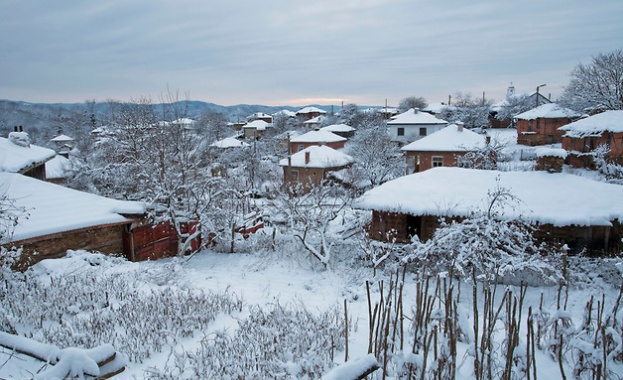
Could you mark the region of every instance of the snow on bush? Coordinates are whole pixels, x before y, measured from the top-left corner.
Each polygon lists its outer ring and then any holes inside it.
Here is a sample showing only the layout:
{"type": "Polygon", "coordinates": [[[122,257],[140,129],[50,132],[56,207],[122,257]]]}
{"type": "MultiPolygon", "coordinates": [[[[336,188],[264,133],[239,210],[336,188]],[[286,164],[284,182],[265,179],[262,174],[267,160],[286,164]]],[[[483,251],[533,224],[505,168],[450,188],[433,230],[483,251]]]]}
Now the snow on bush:
{"type": "MultiPolygon", "coordinates": [[[[219,313],[231,313],[242,309],[243,301],[234,294],[222,293],[209,293],[176,286],[160,286],[130,275],[101,275],[97,264],[90,268],[86,267],[74,274],[51,275],[48,283],[43,277],[27,272],[17,281],[5,281],[0,284],[0,299],[7,317],[13,325],[32,326],[32,329],[24,329],[25,335],[35,340],[54,344],[61,347],[92,347],[109,342],[132,362],[141,362],[170,343],[192,336],[198,331],[206,329],[219,313]]],[[[162,266],[163,271],[172,270],[167,266],[162,266]]]]}
{"type": "Polygon", "coordinates": [[[172,355],[173,360],[162,370],[153,368],[148,371],[150,377],[161,379],[195,379],[199,378],[240,379],[287,379],[291,378],[304,379],[319,378],[328,368],[333,359],[333,353],[345,347],[344,329],[345,325],[343,317],[337,308],[317,315],[299,306],[284,306],[277,304],[267,309],[256,306],[249,308],[249,317],[239,322],[239,327],[234,332],[220,331],[206,336],[202,340],[199,348],[194,351],[177,352],[172,355]]]}

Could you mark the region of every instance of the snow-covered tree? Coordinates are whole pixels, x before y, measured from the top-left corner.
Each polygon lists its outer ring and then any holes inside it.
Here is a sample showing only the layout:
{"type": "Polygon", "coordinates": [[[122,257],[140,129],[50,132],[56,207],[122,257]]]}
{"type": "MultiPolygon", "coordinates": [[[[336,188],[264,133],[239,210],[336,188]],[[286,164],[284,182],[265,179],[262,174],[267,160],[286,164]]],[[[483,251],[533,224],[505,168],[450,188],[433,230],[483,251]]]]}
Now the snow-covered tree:
{"type": "Polygon", "coordinates": [[[497,139],[493,139],[483,146],[477,149],[469,149],[466,154],[457,159],[458,165],[459,167],[476,169],[487,170],[497,170],[497,165],[498,157],[500,157],[504,148],[506,148],[508,144],[501,142],[497,139]]]}
{"type": "Polygon", "coordinates": [[[391,141],[390,137],[384,125],[380,125],[375,128],[363,129],[359,130],[351,140],[348,145],[348,153],[355,158],[356,164],[353,169],[359,172],[362,179],[370,182],[371,186],[377,186],[387,181],[402,175],[405,171],[405,160],[397,144],[391,141]]]}
{"type": "Polygon", "coordinates": [[[330,225],[350,203],[350,197],[337,186],[327,183],[321,186],[316,186],[303,193],[297,193],[296,189],[287,189],[279,193],[277,197],[272,201],[272,206],[285,215],[294,238],[302,244],[303,248],[322,264],[325,269],[329,267],[332,256],[332,249],[335,242],[331,231],[330,225]]]}
{"type": "MultiPolygon", "coordinates": [[[[180,254],[186,250],[188,242],[195,237],[186,232],[186,227],[190,220],[211,231],[221,228],[214,225],[214,215],[223,196],[229,191],[222,178],[211,176],[212,155],[208,154],[208,145],[198,131],[169,121],[186,118],[184,103],[178,102],[175,94],[168,93],[162,104],[162,115],[168,115],[169,122],[159,120],[150,99],[142,98],[126,103],[110,103],[107,119],[106,133],[102,135],[93,143],[91,155],[80,161],[75,160],[76,174],[72,182],[73,186],[114,198],[145,201],[150,205],[150,215],[155,222],[170,222],[180,237],[180,254]]],[[[203,232],[201,227],[196,234],[203,232]]]]}
{"type": "Polygon", "coordinates": [[[555,269],[544,257],[549,248],[537,242],[533,236],[536,226],[521,218],[510,220],[503,218],[502,210],[505,205],[517,206],[519,201],[508,188],[501,187],[499,182],[494,189],[490,190],[487,203],[483,209],[475,211],[470,215],[460,220],[442,221],[432,238],[425,242],[415,241],[412,246],[412,251],[404,257],[404,261],[417,261],[433,272],[449,272],[452,276],[467,277],[474,271],[481,278],[488,281],[494,281],[501,276],[512,275],[524,271],[530,271],[548,278],[555,274],[555,269]]]}
{"type": "Polygon", "coordinates": [[[205,110],[200,116],[196,123],[197,128],[207,141],[212,142],[231,136],[233,134],[233,130],[228,125],[228,121],[225,115],[219,112],[212,110],[205,110]]]}
{"type": "Polygon", "coordinates": [[[588,109],[591,110],[619,110],[623,109],[623,50],[619,49],[608,53],[601,53],[594,57],[591,63],[587,64],[579,64],[572,70],[570,82],[566,87],[561,98],[561,103],[570,108],[580,110],[588,109]]]}
{"type": "Polygon", "coordinates": [[[463,93],[459,92],[454,95],[454,107],[444,107],[441,114],[441,118],[452,123],[459,122],[463,122],[466,128],[472,128],[487,127],[491,101],[487,99],[480,99],[475,97],[470,93],[463,93]]]}
{"type": "Polygon", "coordinates": [[[495,118],[501,121],[504,120],[512,120],[514,116],[534,108],[534,103],[527,94],[521,94],[513,96],[507,98],[505,104],[501,106],[495,115],[495,118]]]}

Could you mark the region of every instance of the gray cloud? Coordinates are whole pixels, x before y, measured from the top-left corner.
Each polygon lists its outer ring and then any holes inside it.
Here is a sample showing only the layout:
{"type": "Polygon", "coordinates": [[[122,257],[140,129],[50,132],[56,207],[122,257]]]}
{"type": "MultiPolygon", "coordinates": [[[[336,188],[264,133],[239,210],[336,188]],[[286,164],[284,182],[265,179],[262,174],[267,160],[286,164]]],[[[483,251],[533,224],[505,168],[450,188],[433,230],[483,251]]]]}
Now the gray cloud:
{"type": "Polygon", "coordinates": [[[362,104],[382,104],[385,98],[395,104],[403,97],[412,95],[425,96],[430,102],[441,101],[458,91],[480,94],[485,90],[488,97],[500,99],[511,80],[520,91],[532,91],[537,84],[548,83],[547,90],[557,97],[567,83],[569,72],[577,63],[589,61],[594,55],[623,47],[622,2],[587,2],[576,0],[524,1],[519,2],[484,0],[468,2],[455,0],[423,1],[380,0],[318,1],[284,0],[261,2],[250,0],[219,1],[189,0],[177,2],[161,0],[110,1],[46,0],[19,1],[9,0],[0,3],[0,98],[52,102],[114,98],[124,100],[142,95],[155,96],[170,87],[190,94],[191,98],[224,104],[247,103],[276,104],[309,98],[341,99],[362,104]]]}

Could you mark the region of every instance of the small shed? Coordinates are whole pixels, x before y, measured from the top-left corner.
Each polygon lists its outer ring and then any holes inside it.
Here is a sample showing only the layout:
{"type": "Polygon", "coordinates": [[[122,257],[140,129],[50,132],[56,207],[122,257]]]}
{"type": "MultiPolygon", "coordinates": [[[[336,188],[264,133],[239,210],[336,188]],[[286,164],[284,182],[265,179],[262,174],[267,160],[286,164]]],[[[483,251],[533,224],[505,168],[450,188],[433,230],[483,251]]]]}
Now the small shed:
{"type": "Polygon", "coordinates": [[[292,187],[300,185],[304,189],[309,189],[315,186],[320,186],[327,177],[328,172],[341,170],[351,165],[355,161],[352,157],[334,149],[328,146],[310,146],[302,150],[285,159],[280,160],[279,165],[283,167],[284,173],[284,184],[292,187]]]}
{"type": "Polygon", "coordinates": [[[561,143],[564,132],[558,129],[564,125],[568,124],[582,115],[577,112],[554,103],[548,103],[519,114],[514,117],[517,127],[517,144],[533,146],[561,143]]]}
{"type": "Polygon", "coordinates": [[[601,146],[607,147],[609,151],[607,159],[612,163],[623,164],[623,110],[611,110],[598,114],[570,123],[559,128],[559,130],[564,134],[562,138],[562,148],[568,152],[568,156],[567,160],[570,165],[576,167],[584,167],[594,169],[595,165],[593,154],[595,150],[601,146]]]}
{"type": "Polygon", "coordinates": [[[440,167],[395,179],[365,193],[355,202],[354,207],[373,211],[369,231],[372,238],[380,240],[389,240],[393,238],[402,243],[409,243],[411,236],[417,235],[421,240],[429,239],[439,225],[440,218],[457,220],[478,213],[486,212],[489,200],[489,192],[499,186],[508,189],[519,201],[501,205],[499,217],[506,220],[523,219],[537,224],[536,237],[548,243],[567,244],[574,253],[585,248],[593,252],[620,252],[621,246],[623,211],[623,187],[565,173],[529,172],[505,172],[444,167],[440,167]]]}

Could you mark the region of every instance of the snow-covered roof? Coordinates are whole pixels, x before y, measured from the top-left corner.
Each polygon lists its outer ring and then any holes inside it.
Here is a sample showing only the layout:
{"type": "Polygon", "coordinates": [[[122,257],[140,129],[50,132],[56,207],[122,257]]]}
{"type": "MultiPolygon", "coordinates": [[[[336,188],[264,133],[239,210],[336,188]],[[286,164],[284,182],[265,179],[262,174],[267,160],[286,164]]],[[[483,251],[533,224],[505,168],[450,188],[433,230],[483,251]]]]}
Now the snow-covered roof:
{"type": "Polygon", "coordinates": [[[420,151],[451,152],[474,150],[485,147],[486,142],[486,138],[482,135],[465,128],[457,126],[456,124],[452,124],[440,130],[424,137],[409,144],[400,149],[404,151],[420,151]]]}
{"type": "Polygon", "coordinates": [[[0,173],[0,192],[6,192],[7,196],[15,202],[15,206],[24,208],[28,217],[19,218],[13,236],[14,241],[100,225],[122,223],[131,221],[120,214],[143,214],[146,206],[141,202],[120,201],[82,192],[14,173],[0,173]]]}
{"type": "Polygon", "coordinates": [[[305,107],[296,112],[297,116],[299,114],[318,113],[322,114],[326,114],[326,111],[323,110],[316,107],[308,106],[309,107],[305,107]]]}
{"type": "Polygon", "coordinates": [[[278,116],[295,117],[296,115],[296,113],[292,111],[285,109],[272,114],[274,115],[271,116],[277,117],[278,116]]]}
{"type": "Polygon", "coordinates": [[[255,120],[253,121],[248,123],[242,126],[242,128],[246,129],[253,128],[259,131],[266,130],[264,129],[269,128],[273,125],[262,120],[255,120]]]}
{"type": "Polygon", "coordinates": [[[457,107],[449,105],[448,105],[442,102],[438,102],[440,103],[432,103],[430,104],[426,107],[422,109],[422,111],[429,112],[431,112],[437,114],[441,113],[444,109],[449,108],[453,109],[457,107]]]}
{"type": "Polygon", "coordinates": [[[558,129],[566,132],[565,136],[579,138],[594,135],[600,135],[605,131],[616,133],[623,132],[623,110],[610,110],[570,123],[559,128],[558,129]]]}
{"type": "Polygon", "coordinates": [[[605,183],[565,173],[549,173],[541,171],[515,172],[505,172],[447,167],[440,167],[395,179],[367,192],[354,203],[356,207],[364,209],[405,213],[413,215],[435,215],[453,217],[465,217],[478,210],[485,210],[488,206],[488,192],[496,188],[498,178],[500,186],[509,190],[520,202],[504,205],[501,217],[508,219],[515,219],[520,216],[531,221],[557,226],[578,225],[582,226],[595,225],[610,226],[613,219],[623,219],[623,186],[605,183]]]}
{"type": "Polygon", "coordinates": [[[528,120],[533,120],[539,118],[547,118],[551,119],[556,118],[574,118],[579,117],[582,115],[575,111],[561,106],[555,103],[547,103],[549,104],[544,104],[527,111],[514,116],[515,119],[528,120]]]}
{"type": "Polygon", "coordinates": [[[297,137],[291,139],[291,142],[296,143],[326,143],[346,141],[347,139],[341,136],[335,134],[329,131],[323,130],[314,130],[316,131],[311,131],[297,137]]]}
{"type": "Polygon", "coordinates": [[[567,151],[561,148],[540,147],[542,148],[537,148],[535,151],[536,156],[540,158],[541,157],[556,157],[564,159],[567,157],[567,151]]]}
{"type": "Polygon", "coordinates": [[[233,137],[229,137],[215,142],[211,144],[211,146],[219,148],[225,148],[242,147],[251,146],[247,143],[239,140],[233,137]]]}
{"type": "Polygon", "coordinates": [[[52,142],[69,142],[74,141],[74,139],[66,135],[62,134],[60,135],[55,137],[50,140],[52,142]]]}
{"type": "Polygon", "coordinates": [[[320,128],[320,130],[322,130],[332,132],[339,132],[344,133],[351,132],[355,130],[355,128],[345,124],[335,124],[327,126],[320,128]]]}
{"type": "Polygon", "coordinates": [[[274,136],[274,139],[279,140],[287,139],[291,139],[301,135],[302,133],[298,131],[292,130],[288,131],[286,131],[274,136]]]}
{"type": "Polygon", "coordinates": [[[256,112],[252,114],[248,116],[247,115],[247,119],[253,119],[268,118],[272,119],[272,116],[268,114],[261,112],[256,112]]]}
{"type": "MultiPolygon", "coordinates": [[[[350,156],[327,146],[311,146],[292,155],[290,161],[291,167],[314,168],[327,168],[342,167],[350,164],[354,162],[354,159],[350,156]],[[309,154],[309,162],[306,164],[306,155],[309,154]]],[[[289,161],[287,158],[279,161],[279,166],[289,166],[289,161]]]]}
{"type": "Polygon", "coordinates": [[[405,112],[395,116],[386,124],[391,125],[410,125],[427,124],[425,125],[434,124],[447,124],[447,121],[437,118],[429,113],[425,112],[416,111],[415,109],[410,109],[405,112]]]}
{"type": "Polygon", "coordinates": [[[325,118],[324,116],[320,115],[304,122],[303,124],[319,124],[323,122],[325,118]]]}
{"type": "Polygon", "coordinates": [[[188,118],[179,118],[171,122],[171,124],[178,125],[190,125],[195,123],[195,120],[188,118]]]}
{"type": "MultiPolygon", "coordinates": [[[[35,166],[40,165],[53,158],[56,154],[54,150],[33,145],[24,146],[18,145],[6,138],[0,138],[0,171],[16,173],[26,171],[35,166]]],[[[11,132],[9,136],[27,136],[25,132],[11,132]]]]}
{"type": "Polygon", "coordinates": [[[71,169],[70,160],[65,157],[60,155],[56,155],[56,156],[46,163],[45,167],[46,175],[46,179],[59,179],[66,178],[68,170],[71,169]]]}

